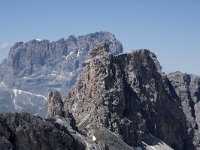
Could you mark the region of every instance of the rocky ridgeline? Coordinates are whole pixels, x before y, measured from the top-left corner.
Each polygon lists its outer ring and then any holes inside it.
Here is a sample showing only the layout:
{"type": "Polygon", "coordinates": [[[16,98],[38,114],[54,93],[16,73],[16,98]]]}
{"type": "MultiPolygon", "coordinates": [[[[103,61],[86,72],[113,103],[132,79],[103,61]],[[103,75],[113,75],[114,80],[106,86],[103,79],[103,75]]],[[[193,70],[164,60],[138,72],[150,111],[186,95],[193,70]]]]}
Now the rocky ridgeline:
{"type": "Polygon", "coordinates": [[[108,43],[111,53],[118,54],[122,52],[123,50],[121,43],[116,39],[114,35],[108,32],[97,32],[77,37],[71,36],[67,39],[60,39],[60,40],[51,42],[47,40],[32,40],[26,43],[20,42],[16,43],[10,50],[8,58],[3,61],[0,65],[0,94],[1,92],[0,101],[0,112],[7,112],[16,111],[21,112],[23,111],[42,116],[44,116],[44,114],[47,109],[47,104],[46,97],[50,91],[59,91],[63,98],[66,94],[76,82],[77,77],[80,72],[82,67],[82,63],[88,58],[88,53],[90,49],[100,42],[104,42],[108,43]]]}
{"type": "Polygon", "coordinates": [[[71,134],[67,129],[67,128],[62,125],[61,125],[55,121],[46,121],[39,117],[31,116],[32,115],[25,113],[20,113],[22,114],[15,113],[17,114],[1,114],[0,119],[0,149],[3,150],[28,150],[26,149],[35,150],[55,150],[78,149],[82,150],[85,149],[85,145],[74,138],[71,134]]]}
{"type": "Polygon", "coordinates": [[[32,149],[75,149],[120,150],[124,149],[129,150],[151,149],[166,150],[174,149],[177,150],[183,149],[188,150],[199,149],[199,129],[198,108],[200,86],[200,78],[176,72],[167,76],[162,72],[161,67],[154,54],[148,50],[139,50],[114,56],[109,53],[110,46],[104,43],[100,43],[89,52],[88,60],[83,63],[83,69],[75,85],[70,91],[63,102],[59,92],[50,92],[48,100],[48,109],[45,120],[39,117],[34,117],[25,113],[19,114],[3,114],[0,118],[0,149],[25,149],[29,147],[32,149]]]}

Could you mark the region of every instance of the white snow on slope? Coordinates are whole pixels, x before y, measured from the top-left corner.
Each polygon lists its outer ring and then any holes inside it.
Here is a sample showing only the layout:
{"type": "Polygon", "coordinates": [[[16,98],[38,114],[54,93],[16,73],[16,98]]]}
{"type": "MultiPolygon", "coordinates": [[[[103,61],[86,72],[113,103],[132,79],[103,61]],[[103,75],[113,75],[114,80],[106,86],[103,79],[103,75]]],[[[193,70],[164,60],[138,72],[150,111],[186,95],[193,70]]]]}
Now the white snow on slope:
{"type": "Polygon", "coordinates": [[[93,134],[92,136],[92,140],[95,141],[96,141],[96,138],[93,134]]]}
{"type": "Polygon", "coordinates": [[[23,108],[21,107],[20,106],[16,104],[16,101],[14,97],[13,103],[16,110],[21,110],[23,108]]]}
{"type": "MultiPolygon", "coordinates": [[[[12,90],[14,93],[14,95],[13,104],[16,110],[22,110],[23,108],[16,103],[15,97],[16,97],[21,94],[23,93],[26,94],[33,96],[41,97],[42,98],[47,101],[47,98],[45,96],[33,93],[21,90],[16,89],[12,89],[12,90]]],[[[29,97],[29,101],[28,101],[30,105],[35,106],[36,104],[35,105],[32,101],[31,103],[31,99],[29,97]]]]}
{"type": "Polygon", "coordinates": [[[7,86],[4,82],[0,82],[0,87],[7,87],[7,86]]]}
{"type": "Polygon", "coordinates": [[[38,39],[40,38],[36,39],[38,41],[42,41],[42,39],[38,39]]]}
{"type": "Polygon", "coordinates": [[[50,74],[52,76],[56,76],[56,74],[52,74],[54,73],[50,74]]]}
{"type": "Polygon", "coordinates": [[[15,97],[20,94],[23,93],[28,94],[32,96],[35,96],[40,97],[46,100],[47,102],[47,98],[46,97],[42,95],[29,92],[21,90],[15,89],[13,89],[13,91],[15,95],[15,97]]]}
{"type": "Polygon", "coordinates": [[[68,59],[68,57],[72,55],[74,52],[70,52],[70,54],[66,56],[62,56],[66,59],[68,59]]]}

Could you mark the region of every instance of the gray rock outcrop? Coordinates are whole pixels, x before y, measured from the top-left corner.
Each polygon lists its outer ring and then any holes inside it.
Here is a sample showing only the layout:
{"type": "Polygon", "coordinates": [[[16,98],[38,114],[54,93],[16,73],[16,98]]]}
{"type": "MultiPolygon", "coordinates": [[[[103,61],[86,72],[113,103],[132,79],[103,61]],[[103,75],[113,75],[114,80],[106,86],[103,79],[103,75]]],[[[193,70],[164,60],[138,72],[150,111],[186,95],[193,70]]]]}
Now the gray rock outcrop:
{"type": "Polygon", "coordinates": [[[188,132],[191,137],[193,137],[193,142],[196,148],[196,149],[200,149],[200,105],[200,77],[198,76],[188,74],[184,74],[180,72],[169,73],[168,77],[176,92],[180,98],[183,111],[186,117],[187,123],[186,121],[188,128],[188,132]]]}
{"type": "Polygon", "coordinates": [[[77,150],[81,149],[79,150],[85,149],[85,145],[79,141],[75,139],[65,127],[55,123],[56,122],[52,123],[50,121],[46,121],[39,117],[32,116],[29,114],[25,113],[21,113],[21,114],[16,113],[14,114],[1,114],[0,117],[0,149],[5,150],[28,150],[26,149],[33,150],[77,150]]]}

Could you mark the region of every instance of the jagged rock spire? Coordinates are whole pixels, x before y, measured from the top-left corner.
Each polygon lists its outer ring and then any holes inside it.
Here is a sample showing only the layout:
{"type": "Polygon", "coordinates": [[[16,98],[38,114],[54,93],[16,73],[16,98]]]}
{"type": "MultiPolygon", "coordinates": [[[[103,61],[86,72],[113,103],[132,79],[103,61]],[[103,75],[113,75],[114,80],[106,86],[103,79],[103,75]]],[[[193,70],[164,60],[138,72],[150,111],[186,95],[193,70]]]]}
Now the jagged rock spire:
{"type": "Polygon", "coordinates": [[[55,91],[54,92],[50,92],[48,98],[48,110],[46,116],[46,118],[50,118],[56,116],[56,115],[64,117],[62,116],[64,116],[63,107],[63,102],[61,98],[61,94],[59,92],[55,91]]]}

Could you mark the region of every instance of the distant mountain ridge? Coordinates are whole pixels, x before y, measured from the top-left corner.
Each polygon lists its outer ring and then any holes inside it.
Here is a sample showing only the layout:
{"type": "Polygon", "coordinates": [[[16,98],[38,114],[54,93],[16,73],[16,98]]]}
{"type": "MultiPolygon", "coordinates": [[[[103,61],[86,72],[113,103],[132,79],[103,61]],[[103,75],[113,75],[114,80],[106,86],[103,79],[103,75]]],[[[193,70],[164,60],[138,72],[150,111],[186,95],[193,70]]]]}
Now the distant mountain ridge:
{"type": "Polygon", "coordinates": [[[44,106],[47,106],[47,101],[40,96],[39,98],[41,102],[32,97],[33,95],[37,96],[38,95],[46,96],[49,92],[55,90],[59,91],[62,95],[64,97],[68,90],[75,84],[77,76],[81,70],[83,61],[87,60],[88,55],[88,51],[95,45],[100,42],[104,42],[108,43],[112,53],[117,54],[121,53],[123,50],[122,44],[118,41],[114,35],[108,32],[98,32],[89,34],[76,37],[72,35],[65,39],[61,39],[57,41],[39,40],[34,39],[26,43],[18,42],[11,48],[7,59],[4,60],[0,65],[0,81],[6,86],[1,86],[0,92],[3,92],[5,96],[0,98],[0,104],[5,97],[10,100],[11,95],[13,95],[14,89],[24,91],[22,96],[20,92],[16,97],[15,102],[12,97],[8,105],[4,105],[4,110],[13,111],[5,108],[11,108],[17,106],[22,107],[16,111],[23,111],[28,109],[32,114],[38,114],[43,116],[47,108],[41,111],[36,108],[33,111],[30,107],[34,105],[39,107],[37,108],[44,108],[44,106]],[[29,103],[24,99],[28,99],[27,98],[31,101],[29,103]],[[13,103],[12,107],[9,105],[13,103]]]}

